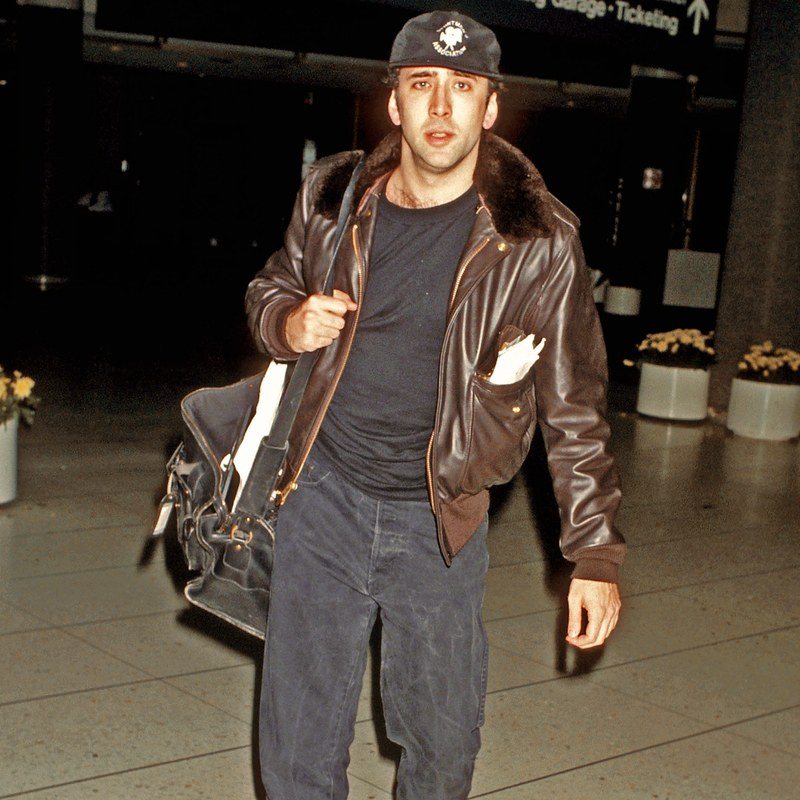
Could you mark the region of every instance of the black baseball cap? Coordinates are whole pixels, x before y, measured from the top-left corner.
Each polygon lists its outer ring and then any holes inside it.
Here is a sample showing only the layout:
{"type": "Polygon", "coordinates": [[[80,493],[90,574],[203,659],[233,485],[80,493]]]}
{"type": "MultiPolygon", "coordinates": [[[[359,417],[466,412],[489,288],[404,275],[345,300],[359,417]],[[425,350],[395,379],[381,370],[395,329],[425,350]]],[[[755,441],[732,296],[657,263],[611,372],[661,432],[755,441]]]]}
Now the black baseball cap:
{"type": "Polygon", "coordinates": [[[394,40],[389,61],[389,68],[412,66],[438,66],[496,79],[500,79],[499,66],[501,51],[495,35],[490,29],[458,11],[434,11],[414,17],[405,24],[394,40]]]}

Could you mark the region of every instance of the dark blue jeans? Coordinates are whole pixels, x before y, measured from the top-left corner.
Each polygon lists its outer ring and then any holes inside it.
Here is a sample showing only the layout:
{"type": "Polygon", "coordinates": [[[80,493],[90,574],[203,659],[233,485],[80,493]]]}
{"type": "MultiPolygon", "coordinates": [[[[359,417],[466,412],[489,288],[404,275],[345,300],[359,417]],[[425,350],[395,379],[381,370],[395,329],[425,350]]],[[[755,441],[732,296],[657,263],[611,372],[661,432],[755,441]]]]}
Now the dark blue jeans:
{"type": "Polygon", "coordinates": [[[438,549],[434,517],[427,502],[377,500],[365,495],[342,478],[314,449],[305,467],[298,486],[279,513],[261,698],[259,733],[262,777],[270,800],[345,800],[348,792],[347,768],[370,633],[379,613],[382,623],[380,684],[387,734],[402,750],[397,779],[399,800],[461,800],[468,796],[480,741],[489,653],[481,613],[487,566],[486,520],[448,569],[438,549]]]}

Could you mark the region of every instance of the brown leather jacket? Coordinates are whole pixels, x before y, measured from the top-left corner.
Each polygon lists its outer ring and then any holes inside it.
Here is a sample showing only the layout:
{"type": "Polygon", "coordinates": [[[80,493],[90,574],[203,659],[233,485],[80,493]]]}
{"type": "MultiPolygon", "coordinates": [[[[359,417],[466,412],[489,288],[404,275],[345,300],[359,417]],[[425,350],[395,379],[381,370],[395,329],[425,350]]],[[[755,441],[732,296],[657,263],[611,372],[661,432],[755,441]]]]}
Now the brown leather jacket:
{"type": "MultiPolygon", "coordinates": [[[[605,419],[606,357],[578,234],[578,218],[549,194],[538,172],[522,153],[492,134],[484,134],[474,181],[482,201],[453,286],[448,322],[440,360],[438,405],[427,460],[429,495],[438,526],[440,548],[448,564],[477,528],[489,506],[487,487],[510,480],[525,461],[537,423],[541,426],[562,521],[560,544],[564,557],[578,563],[572,577],[616,581],[626,544],[612,523],[620,498],[617,476],[607,448],[609,429],[605,419]],[[492,369],[500,345],[523,331],[548,340],[537,363],[520,382],[494,386],[481,377],[492,369]]],[[[296,359],[285,340],[284,325],[288,312],[309,294],[322,290],[341,198],[359,153],[343,153],[318,162],[299,192],[283,248],[276,252],[249,285],[245,302],[251,329],[260,347],[277,359],[296,359]]],[[[334,285],[360,303],[368,274],[377,200],[393,168],[399,163],[399,133],[390,134],[368,158],[356,189],[356,208],[336,261],[334,285]]],[[[358,324],[358,311],[347,315],[345,328],[333,344],[321,351],[304,396],[290,441],[283,495],[293,490],[343,370],[358,324]]]]}

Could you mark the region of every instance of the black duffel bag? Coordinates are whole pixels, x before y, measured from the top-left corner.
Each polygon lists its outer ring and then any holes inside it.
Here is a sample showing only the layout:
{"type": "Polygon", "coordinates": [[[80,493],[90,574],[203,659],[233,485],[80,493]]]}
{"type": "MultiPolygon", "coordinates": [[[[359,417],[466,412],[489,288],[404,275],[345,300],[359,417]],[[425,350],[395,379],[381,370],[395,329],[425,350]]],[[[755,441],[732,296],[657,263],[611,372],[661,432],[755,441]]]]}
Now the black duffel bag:
{"type": "MultiPolygon", "coordinates": [[[[184,592],[189,601],[258,637],[264,638],[268,606],[274,539],[275,503],[269,503],[262,514],[242,514],[240,503],[233,515],[228,507],[235,470],[229,455],[234,452],[257,403],[263,373],[229,386],[195,390],[182,400],[181,409],[184,425],[183,440],[167,464],[168,484],[155,534],[164,533],[173,506],[177,512],[177,538],[189,569],[200,574],[187,583],[184,592]]],[[[264,495],[275,488],[263,487],[264,495]]]]}
{"type": "MultiPolygon", "coordinates": [[[[185,595],[191,603],[258,637],[265,638],[278,504],[276,490],[283,473],[289,434],[318,354],[314,352],[302,354],[291,368],[291,378],[277,377],[286,385],[274,421],[261,441],[237,500],[232,501],[236,473],[233,457],[256,410],[262,379],[272,380],[270,370],[226,387],[197,389],[182,400],[181,410],[185,428],[183,440],[167,464],[168,484],[153,535],[165,533],[173,509],[177,509],[177,537],[190,570],[200,573],[186,584],[185,595]]],[[[335,244],[323,291],[331,294],[334,264],[350,212],[356,182],[363,164],[363,157],[354,170],[342,201],[334,239],[335,244]]]]}

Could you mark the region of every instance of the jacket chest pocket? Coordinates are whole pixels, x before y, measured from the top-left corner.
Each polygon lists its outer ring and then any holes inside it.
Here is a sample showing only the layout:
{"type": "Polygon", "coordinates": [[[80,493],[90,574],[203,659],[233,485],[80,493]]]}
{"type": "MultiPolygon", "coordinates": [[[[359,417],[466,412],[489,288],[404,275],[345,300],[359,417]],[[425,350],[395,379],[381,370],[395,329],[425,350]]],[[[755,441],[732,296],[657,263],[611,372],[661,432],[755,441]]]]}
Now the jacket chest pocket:
{"type": "Polygon", "coordinates": [[[509,481],[520,468],[529,450],[536,418],[534,401],[533,374],[531,369],[521,380],[510,384],[493,384],[479,374],[473,375],[468,447],[459,489],[469,494],[474,494],[489,486],[509,481]]]}

